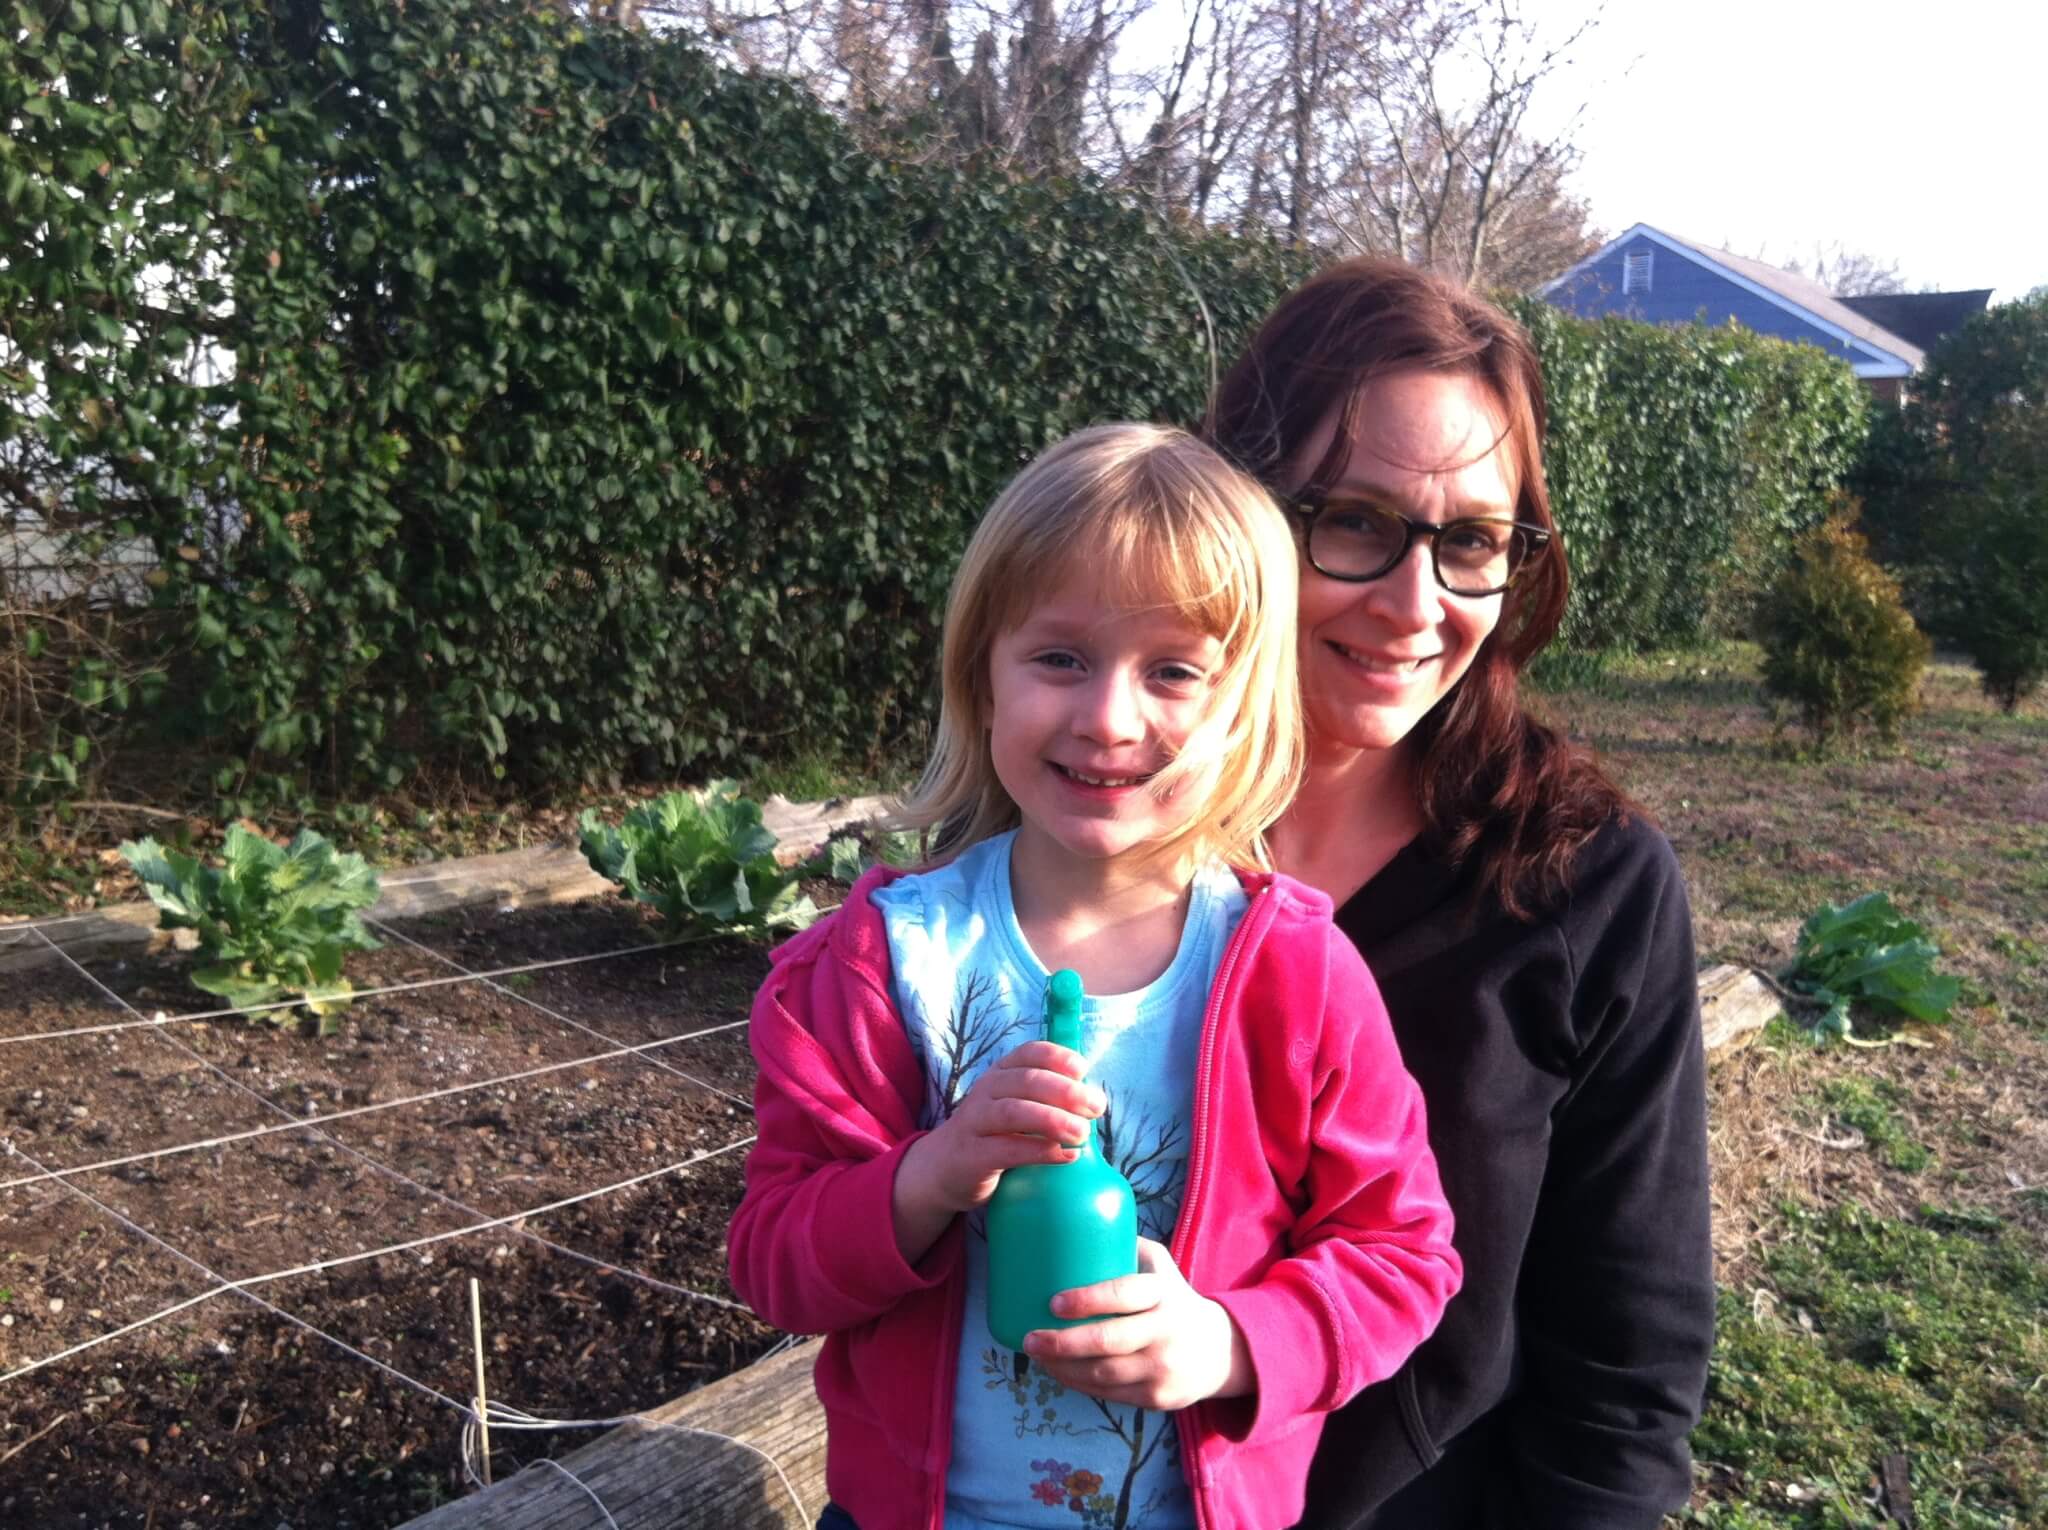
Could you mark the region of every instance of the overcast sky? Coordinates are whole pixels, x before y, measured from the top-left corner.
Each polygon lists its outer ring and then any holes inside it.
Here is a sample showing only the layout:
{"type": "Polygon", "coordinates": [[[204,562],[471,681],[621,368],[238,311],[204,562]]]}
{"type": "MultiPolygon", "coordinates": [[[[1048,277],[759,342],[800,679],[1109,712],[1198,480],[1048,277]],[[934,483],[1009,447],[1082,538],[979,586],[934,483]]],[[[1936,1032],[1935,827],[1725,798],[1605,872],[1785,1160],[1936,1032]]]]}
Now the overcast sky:
{"type": "MultiPolygon", "coordinates": [[[[2048,7],[2036,0],[1947,0],[1909,5],[1893,0],[1717,0],[1680,6],[1667,0],[1610,0],[1566,75],[1548,86],[1551,106],[1588,105],[1576,136],[1584,156],[1576,187],[1609,237],[1638,222],[1777,263],[1811,256],[1815,244],[1835,244],[1897,264],[1909,290],[1992,287],[1998,303],[2048,283],[2048,7]]],[[[1559,37],[1591,9],[1588,0],[1525,0],[1528,15],[1559,37]]]]}

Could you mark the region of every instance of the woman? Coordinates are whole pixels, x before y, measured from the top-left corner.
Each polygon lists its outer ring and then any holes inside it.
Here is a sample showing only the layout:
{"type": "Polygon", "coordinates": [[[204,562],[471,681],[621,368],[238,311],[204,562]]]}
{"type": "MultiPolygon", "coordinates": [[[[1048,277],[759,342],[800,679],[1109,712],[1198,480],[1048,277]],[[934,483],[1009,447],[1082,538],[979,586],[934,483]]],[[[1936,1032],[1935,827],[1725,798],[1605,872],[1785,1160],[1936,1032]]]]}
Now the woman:
{"type": "Polygon", "coordinates": [[[1285,299],[1220,386],[1208,424],[1214,441],[1283,498],[1301,532],[1300,659],[1312,748],[1306,787],[1271,840],[1281,868],[1327,891],[1381,986],[1408,1066],[1421,1083],[1467,1279],[1437,1332],[1401,1371],[1330,1418],[1316,1457],[1303,1526],[1319,1530],[1649,1530],[1689,1492],[1688,1433],[1697,1416],[1713,1329],[1702,1057],[1690,912],[1670,845],[1580,751],[1522,710],[1516,676],[1557,630],[1568,584],[1540,466],[1545,407],[1539,366],[1525,334],[1496,307],[1446,282],[1396,264],[1358,260],[1331,267],[1285,299]]]}

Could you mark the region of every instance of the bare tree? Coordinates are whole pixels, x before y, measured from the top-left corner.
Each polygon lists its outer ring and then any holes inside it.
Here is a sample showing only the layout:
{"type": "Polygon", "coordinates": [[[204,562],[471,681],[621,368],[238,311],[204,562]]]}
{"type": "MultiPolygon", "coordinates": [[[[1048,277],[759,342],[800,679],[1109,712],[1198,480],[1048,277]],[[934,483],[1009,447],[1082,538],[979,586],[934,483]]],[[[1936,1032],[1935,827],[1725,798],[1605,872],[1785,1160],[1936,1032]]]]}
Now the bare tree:
{"type": "Polygon", "coordinates": [[[1571,51],[1593,23],[1585,22],[1557,41],[1545,41],[1509,0],[1388,0],[1378,8],[1374,47],[1350,60],[1352,89],[1365,110],[1344,120],[1345,162],[1327,203],[1329,235],[1352,248],[1390,254],[1482,284],[1550,266],[1549,253],[1535,260],[1501,244],[1503,231],[1541,232],[1546,246],[1569,246],[1583,253],[1586,209],[1563,184],[1578,159],[1569,137],[1578,113],[1558,133],[1540,137],[1530,126],[1530,110],[1540,91],[1568,66],[1571,51]]]}
{"type": "Polygon", "coordinates": [[[1564,70],[1590,22],[1546,42],[1509,0],[1181,0],[1169,26],[1164,12],[1138,34],[1131,26],[1167,0],[588,0],[591,15],[688,28],[737,66],[797,75],[871,144],[903,157],[994,164],[1031,176],[1089,171],[1131,188],[1171,216],[1280,233],[1294,243],[1395,255],[1478,282],[1524,286],[1560,271],[1590,248],[1585,207],[1567,188],[1576,157],[1568,128],[1546,135],[1532,130],[1531,105],[1564,70]],[[1152,53],[1133,57],[1125,39],[1146,38],[1152,53]]]}
{"type": "Polygon", "coordinates": [[[1809,256],[1785,261],[1783,269],[1808,277],[1835,296],[1867,296],[1900,294],[1908,290],[1896,260],[1887,262],[1867,253],[1848,249],[1839,241],[1823,243],[1816,241],[1809,256]]]}

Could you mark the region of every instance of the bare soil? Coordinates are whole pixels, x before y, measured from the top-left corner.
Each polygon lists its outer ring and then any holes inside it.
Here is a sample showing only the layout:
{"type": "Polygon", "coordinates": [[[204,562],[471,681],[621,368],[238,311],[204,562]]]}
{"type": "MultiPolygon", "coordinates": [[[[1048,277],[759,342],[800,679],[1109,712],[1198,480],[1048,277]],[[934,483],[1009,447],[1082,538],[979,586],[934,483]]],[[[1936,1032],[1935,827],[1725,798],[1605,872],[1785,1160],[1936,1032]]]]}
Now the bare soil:
{"type": "MultiPolygon", "coordinates": [[[[743,1023],[766,949],[725,941],[620,956],[513,977],[500,990],[470,982],[357,999],[334,1037],[223,1018],[0,1046],[0,1181],[279,1124],[276,1106],[309,1124],[197,1151],[0,1189],[0,1375],[159,1312],[220,1284],[450,1232],[714,1153],[642,1184],[459,1238],[227,1292],[48,1367],[0,1383],[0,1526],[389,1527],[463,1492],[460,1410],[473,1393],[468,1279],[480,1281],[492,1399],[539,1416],[601,1420],[649,1407],[749,1363],[780,1337],[738,1308],[725,1276],[725,1229],[740,1192],[752,1076],[743,1023]],[[645,1053],[330,1121],[328,1116],[720,1027],[645,1053]],[[281,1312],[354,1347],[352,1355],[281,1312]]],[[[603,901],[563,908],[449,915],[401,931],[473,971],[646,945],[661,933],[628,907],[603,901]]],[[[51,965],[0,989],[0,1039],[132,1019],[75,969],[51,965]]],[[[90,972],[145,1015],[216,1007],[185,982],[180,957],[88,965],[90,972]]],[[[357,989],[448,975],[447,964],[397,939],[350,964],[357,989]]],[[[496,1433],[495,1471],[584,1443],[590,1433],[496,1433]]]]}

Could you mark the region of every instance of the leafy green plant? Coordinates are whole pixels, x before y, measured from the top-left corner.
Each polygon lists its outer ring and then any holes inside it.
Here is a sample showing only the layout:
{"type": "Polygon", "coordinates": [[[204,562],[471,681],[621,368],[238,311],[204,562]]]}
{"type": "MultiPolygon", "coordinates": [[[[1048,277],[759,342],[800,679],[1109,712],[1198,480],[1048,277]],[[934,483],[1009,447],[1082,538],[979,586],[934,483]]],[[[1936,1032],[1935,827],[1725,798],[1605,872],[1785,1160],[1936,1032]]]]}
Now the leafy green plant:
{"type": "Polygon", "coordinates": [[[833,838],[803,865],[804,874],[825,878],[849,887],[877,863],[906,868],[917,864],[923,854],[919,836],[910,832],[864,829],[833,838]]]}
{"type": "Polygon", "coordinates": [[[1827,905],[1807,919],[1802,927],[1793,963],[1784,976],[1789,987],[1826,1007],[1812,1029],[1819,1038],[1850,1036],[1851,1007],[1862,1004],[1882,1015],[1943,1022],[1961,992],[1958,979],[1933,970],[1939,950],[1922,926],[1900,915],[1886,895],[1878,891],[1841,906],[1827,905]]]}
{"type": "Polygon", "coordinates": [[[1916,707],[1919,680],[1931,647],[1903,605],[1898,582],[1868,557],[1866,540],[1854,530],[1854,507],[1831,518],[1799,539],[1793,562],[1772,588],[1761,608],[1759,637],[1765,652],[1763,676],[1767,690],[1798,705],[1817,746],[1825,748],[1837,737],[1870,723],[1885,739],[1895,737],[1901,720],[1916,707]]]}
{"type": "Polygon", "coordinates": [[[817,908],[799,888],[800,872],[782,867],[773,854],[778,838],[763,822],[760,805],[742,796],[733,780],[718,780],[697,791],[671,793],[629,812],[617,828],[604,823],[594,810],[586,810],[581,821],[581,845],[589,864],[633,899],[657,908],[674,934],[706,934],[770,928],[804,928],[817,917],[817,908]]]}
{"type": "MultiPolygon", "coordinates": [[[[345,1005],[352,986],[340,973],[346,952],[379,948],[364,928],[358,911],[374,904],[379,896],[378,878],[360,855],[340,853],[316,831],[303,830],[284,848],[239,824],[227,831],[221,868],[207,866],[194,856],[162,847],[152,838],[122,843],[120,850],[160,912],[160,928],[196,930],[204,965],[190,975],[194,984],[244,1011],[296,994],[320,1018],[323,1035],[333,1030],[333,1012],[345,1005]]],[[[282,1024],[290,1009],[265,1010],[267,1017],[282,1024]]]]}

